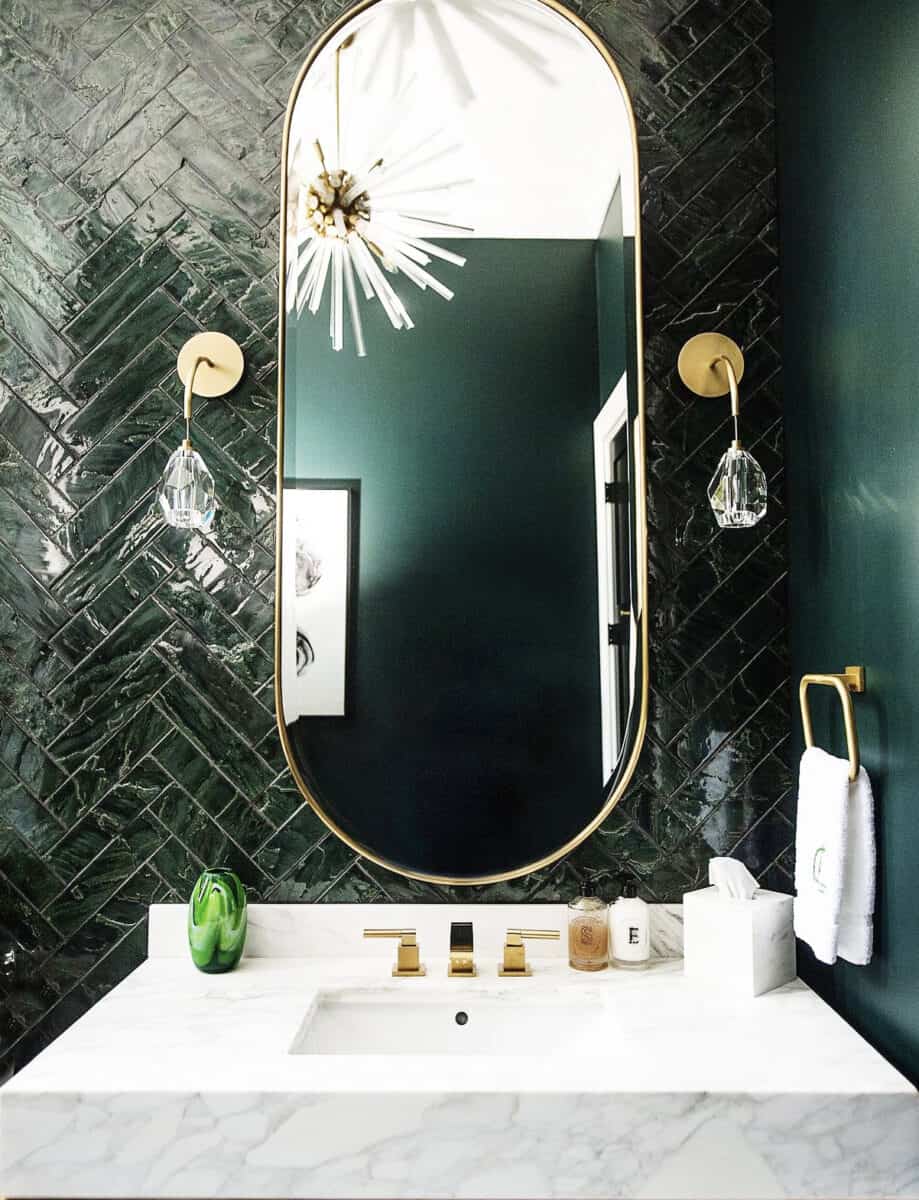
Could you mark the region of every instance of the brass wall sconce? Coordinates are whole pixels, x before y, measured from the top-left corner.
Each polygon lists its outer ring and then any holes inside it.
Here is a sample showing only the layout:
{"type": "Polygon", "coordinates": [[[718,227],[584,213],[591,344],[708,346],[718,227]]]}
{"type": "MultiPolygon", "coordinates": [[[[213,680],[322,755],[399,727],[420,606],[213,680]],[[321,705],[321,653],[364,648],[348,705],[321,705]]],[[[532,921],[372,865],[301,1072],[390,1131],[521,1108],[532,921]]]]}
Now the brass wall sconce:
{"type": "Polygon", "coordinates": [[[739,384],[744,372],[744,358],[740,349],[732,339],[718,333],[702,333],[688,340],[683,347],[678,358],[678,370],[683,383],[697,395],[705,397],[720,397],[729,393],[734,427],[734,438],[731,445],[722,457],[708,488],[708,496],[717,524],[722,528],[746,528],[757,524],[766,513],[768,492],[765,473],[753,456],[743,449],[739,437],[739,384]]]}
{"type": "Polygon", "coordinates": [[[157,492],[157,499],[166,523],[175,528],[208,530],[211,526],[217,509],[216,491],[213,477],[200,455],[192,446],[191,431],[193,396],[212,398],[226,395],[236,387],[242,376],[244,365],[242,350],[232,338],[218,332],[204,332],[194,336],[185,343],[178,355],[177,372],[185,387],[184,401],[185,436],[181,445],[168,459],[157,492]]]}

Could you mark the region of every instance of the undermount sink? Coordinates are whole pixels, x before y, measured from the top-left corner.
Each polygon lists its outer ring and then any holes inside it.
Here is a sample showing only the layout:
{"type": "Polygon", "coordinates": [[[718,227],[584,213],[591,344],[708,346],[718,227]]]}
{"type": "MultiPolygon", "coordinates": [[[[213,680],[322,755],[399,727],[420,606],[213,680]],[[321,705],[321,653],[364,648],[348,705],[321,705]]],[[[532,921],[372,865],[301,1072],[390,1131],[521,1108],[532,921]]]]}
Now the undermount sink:
{"type": "Polygon", "coordinates": [[[538,996],[519,991],[465,991],[458,986],[412,997],[406,989],[390,990],[352,989],[319,991],[290,1048],[290,1054],[315,1055],[423,1055],[552,1056],[577,1054],[582,1043],[586,1054],[596,1043],[596,1023],[606,1019],[607,1008],[595,995],[538,996]]]}

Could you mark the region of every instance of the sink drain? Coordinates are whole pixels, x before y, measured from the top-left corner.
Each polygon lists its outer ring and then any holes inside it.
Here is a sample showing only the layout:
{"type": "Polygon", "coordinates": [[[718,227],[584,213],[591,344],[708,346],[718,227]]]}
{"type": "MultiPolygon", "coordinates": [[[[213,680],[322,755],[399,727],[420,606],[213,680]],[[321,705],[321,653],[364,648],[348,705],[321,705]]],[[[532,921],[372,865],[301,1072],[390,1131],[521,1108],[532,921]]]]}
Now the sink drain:
{"type": "Polygon", "coordinates": [[[463,1011],[460,1011],[455,1014],[455,1021],[458,1026],[465,1026],[468,1022],[469,1018],[467,1013],[463,1011]]]}

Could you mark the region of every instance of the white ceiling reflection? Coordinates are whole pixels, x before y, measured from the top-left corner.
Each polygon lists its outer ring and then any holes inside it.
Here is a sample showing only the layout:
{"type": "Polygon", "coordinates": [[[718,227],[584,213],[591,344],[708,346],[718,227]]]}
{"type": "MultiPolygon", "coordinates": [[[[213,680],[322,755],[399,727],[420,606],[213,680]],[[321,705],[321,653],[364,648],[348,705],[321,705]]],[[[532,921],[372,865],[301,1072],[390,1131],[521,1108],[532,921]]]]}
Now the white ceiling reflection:
{"type": "Polygon", "coordinates": [[[632,137],[626,106],[616,81],[601,55],[566,18],[534,0],[382,0],[353,21],[324,49],[304,80],[292,117],[290,167],[294,185],[315,175],[319,167],[313,143],[320,140],[327,160],[350,171],[363,172],[381,155],[427,145],[431,154],[408,154],[409,169],[399,174],[393,161],[387,164],[406,197],[406,208],[457,228],[451,233],[439,228],[436,238],[597,238],[618,178],[623,180],[624,231],[631,235],[635,227],[632,137]],[[338,121],[336,117],[335,54],[350,35],[357,35],[338,56],[340,71],[338,121]]]}

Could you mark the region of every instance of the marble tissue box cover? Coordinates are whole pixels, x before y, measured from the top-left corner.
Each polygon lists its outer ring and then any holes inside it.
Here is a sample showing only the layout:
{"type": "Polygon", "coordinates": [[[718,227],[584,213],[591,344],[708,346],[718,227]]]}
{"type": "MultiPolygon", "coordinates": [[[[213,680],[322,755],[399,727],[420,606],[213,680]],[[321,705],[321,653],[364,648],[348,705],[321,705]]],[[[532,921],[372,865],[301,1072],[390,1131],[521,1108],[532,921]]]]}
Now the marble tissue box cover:
{"type": "Polygon", "coordinates": [[[684,895],[684,971],[689,978],[717,981],[718,985],[749,996],[758,996],[793,980],[796,975],[796,946],[793,928],[793,896],[765,890],[758,890],[751,901],[721,897],[718,887],[708,887],[684,895]]]}

